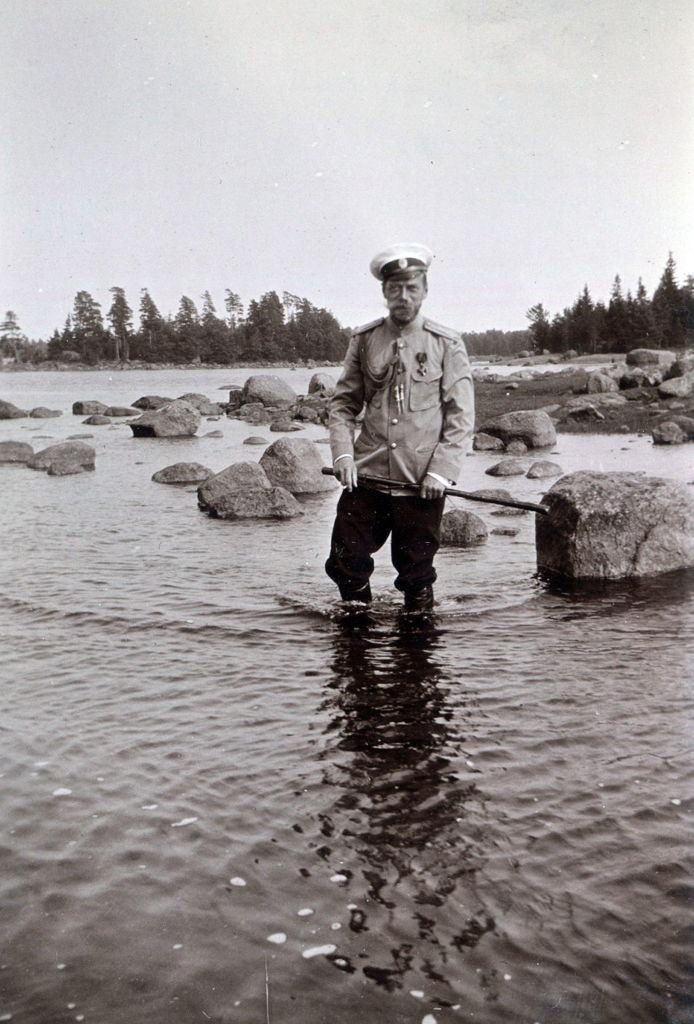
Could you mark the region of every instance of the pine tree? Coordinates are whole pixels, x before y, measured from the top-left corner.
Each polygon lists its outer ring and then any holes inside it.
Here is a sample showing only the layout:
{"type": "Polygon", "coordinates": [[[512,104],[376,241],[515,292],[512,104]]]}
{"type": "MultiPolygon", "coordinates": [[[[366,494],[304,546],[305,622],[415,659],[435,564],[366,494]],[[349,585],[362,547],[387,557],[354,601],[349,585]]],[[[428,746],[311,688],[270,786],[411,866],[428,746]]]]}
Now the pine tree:
{"type": "Polygon", "coordinates": [[[550,334],[550,326],[548,313],[545,309],[542,303],[537,303],[526,312],[526,317],[530,323],[530,332],[532,339],[534,349],[537,354],[541,354],[548,346],[550,334]]]}
{"type": "Polygon", "coordinates": [[[243,305],[238,294],[234,293],[230,289],[226,289],[225,298],[225,306],[227,313],[227,320],[229,327],[233,329],[240,325],[243,319],[243,305]]]}
{"type": "Polygon", "coordinates": [[[110,323],[115,343],[115,360],[129,362],[129,340],[132,333],[132,312],[126,300],[124,289],[119,287],[113,287],[109,290],[113,296],[112,303],[107,315],[110,323]]]}
{"type": "Polygon", "coordinates": [[[13,357],[17,362],[19,346],[26,338],[19,325],[17,314],[13,310],[8,310],[5,314],[4,320],[0,324],[0,354],[13,357]]]}
{"type": "Polygon", "coordinates": [[[98,362],[106,355],[108,340],[104,327],[100,304],[86,291],[79,291],[75,297],[73,305],[71,334],[72,340],[80,355],[84,360],[93,364],[98,362]]]}
{"type": "Polygon", "coordinates": [[[676,264],[670,251],[662,276],[653,296],[652,304],[656,325],[662,339],[662,344],[668,347],[678,348],[684,344],[685,336],[686,311],[684,307],[683,297],[676,280],[676,264]]]}

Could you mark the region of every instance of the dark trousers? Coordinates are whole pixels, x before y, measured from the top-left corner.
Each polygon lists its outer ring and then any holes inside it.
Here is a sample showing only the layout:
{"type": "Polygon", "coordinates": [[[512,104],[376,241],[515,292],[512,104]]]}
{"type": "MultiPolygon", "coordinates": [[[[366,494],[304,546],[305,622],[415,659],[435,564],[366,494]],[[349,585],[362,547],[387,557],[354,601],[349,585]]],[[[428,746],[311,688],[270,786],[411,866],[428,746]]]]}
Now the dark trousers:
{"type": "Polygon", "coordinates": [[[440,526],[445,499],[423,499],[418,496],[394,497],[389,494],[360,486],[351,492],[344,490],[338,503],[329,556],[325,568],[328,575],[338,586],[343,595],[358,591],[368,583],[374,567],[372,556],[391,535],[391,559],[398,573],[394,586],[401,591],[413,593],[437,580],[433,560],[440,544],[440,526]]]}

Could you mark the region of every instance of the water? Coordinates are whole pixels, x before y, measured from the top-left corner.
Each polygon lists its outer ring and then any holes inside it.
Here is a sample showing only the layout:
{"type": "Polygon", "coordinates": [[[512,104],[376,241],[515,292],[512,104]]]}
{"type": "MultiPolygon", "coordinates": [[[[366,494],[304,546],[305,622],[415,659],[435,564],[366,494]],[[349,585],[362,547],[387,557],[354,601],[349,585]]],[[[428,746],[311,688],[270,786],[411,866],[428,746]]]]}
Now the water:
{"type": "MultiPolygon", "coordinates": [[[[135,440],[126,426],[90,428],[68,413],[77,398],[127,404],[142,394],[201,391],[214,398],[222,384],[243,382],[248,370],[29,374],[0,376],[0,395],[24,407],[43,404],[66,410],[59,420],[0,422],[0,436],[44,445],[81,431],[94,433],[97,472],[63,479],[3,466],[2,703],[0,761],[0,1018],[23,1024],[60,1024],[81,1019],[102,1024],[259,1024],[268,1020],[312,1024],[457,1022],[570,1024],[692,1021],[688,965],[692,887],[688,863],[692,781],[691,608],[680,573],[619,587],[551,588],[535,578],[533,516],[495,517],[488,506],[474,506],[490,527],[513,524],[517,537],[492,536],[480,549],[439,553],[436,618],[420,625],[401,616],[387,550],[377,557],[375,610],[367,623],[342,616],[323,568],[337,495],[307,500],[303,519],[282,523],[223,523],[197,511],[195,489],[154,485],[150,474],[175,460],[197,460],[216,470],[263,452],[240,444],[245,436],[267,431],[234,420],[202,424],[201,430],[223,429],[223,439],[135,440]]],[[[648,438],[562,435],[554,458],[565,468],[629,468],[691,480],[687,448],[653,449],[648,438]]],[[[461,487],[497,485],[484,471],[496,457],[480,453],[466,459],[461,487]]],[[[500,484],[535,502],[550,484],[515,477],[500,484]]],[[[300,390],[309,373],[282,371],[300,390]]],[[[301,436],[324,437],[324,429],[311,426],[301,436]]]]}

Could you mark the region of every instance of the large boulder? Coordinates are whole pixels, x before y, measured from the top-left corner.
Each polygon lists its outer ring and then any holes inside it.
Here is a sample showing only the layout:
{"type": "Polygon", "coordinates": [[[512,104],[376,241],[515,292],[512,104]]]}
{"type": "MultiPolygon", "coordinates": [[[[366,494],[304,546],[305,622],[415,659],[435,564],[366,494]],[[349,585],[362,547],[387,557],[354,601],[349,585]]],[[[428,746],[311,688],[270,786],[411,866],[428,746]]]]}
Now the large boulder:
{"type": "Polygon", "coordinates": [[[664,380],[681,377],[689,373],[694,370],[694,350],[688,350],[678,357],[664,373],[664,380]]]}
{"type": "Polygon", "coordinates": [[[103,415],[108,406],[104,403],[94,400],[86,400],[73,403],[72,408],[73,415],[82,415],[86,416],[97,415],[103,415]]]}
{"type": "Polygon", "coordinates": [[[623,390],[645,387],[652,387],[660,385],[663,379],[663,370],[657,366],[639,366],[633,367],[622,374],[619,380],[619,387],[623,390]]]}
{"type": "Polygon", "coordinates": [[[199,411],[203,415],[217,415],[222,414],[223,410],[221,405],[212,401],[204,394],[196,393],[187,393],[179,397],[178,401],[186,401],[199,411]]]}
{"type": "Polygon", "coordinates": [[[460,509],[455,509],[444,514],[441,523],[441,544],[445,546],[468,547],[474,546],[484,543],[488,537],[488,530],[486,525],[480,517],[471,512],[460,509]]]}
{"type": "Polygon", "coordinates": [[[308,387],[308,395],[318,394],[330,397],[334,394],[336,387],[336,380],[330,374],[323,372],[317,372],[311,377],[308,387]]]}
{"type": "Polygon", "coordinates": [[[44,407],[39,406],[31,409],[28,415],[32,418],[42,419],[47,418],[54,418],[62,415],[62,411],[58,410],[54,410],[44,407]]]}
{"type": "Polygon", "coordinates": [[[503,414],[488,422],[481,427],[482,432],[499,438],[506,444],[515,439],[523,441],[528,448],[540,448],[552,446],[556,443],[556,433],[552,421],[545,411],[539,410],[522,410],[503,414]]]}
{"type": "Polygon", "coordinates": [[[304,494],[317,493],[334,490],[338,485],[334,477],[321,474],[324,464],[319,448],[313,442],[306,439],[280,438],[271,444],[261,457],[260,464],[266,473],[268,478],[273,485],[285,488],[293,494],[304,494]]]}
{"type": "Polygon", "coordinates": [[[694,499],[682,485],[670,480],[633,473],[605,473],[586,471],[568,475],[557,482],[543,498],[549,514],[536,516],[537,566],[554,574],[574,579],[616,579],[657,574],[694,565],[694,499]]]}
{"type": "Polygon", "coordinates": [[[659,349],[637,348],[628,352],[626,356],[626,362],[628,366],[635,367],[652,367],[669,368],[677,357],[674,351],[659,349]]]}
{"type": "Polygon", "coordinates": [[[34,451],[31,445],[27,443],[15,441],[2,441],[0,444],[0,464],[25,464],[33,457],[34,451]]]}
{"type": "Polygon", "coordinates": [[[277,375],[252,375],[244,384],[242,404],[258,402],[265,406],[287,407],[296,401],[297,396],[293,389],[277,375]]]}
{"type": "Polygon", "coordinates": [[[0,400],[0,419],[9,419],[22,418],[28,416],[28,412],[19,408],[12,403],[4,400],[0,400]]]}
{"type": "Polygon", "coordinates": [[[171,403],[174,399],[156,395],[145,395],[131,404],[136,409],[145,411],[158,409],[171,403]]]}
{"type": "Polygon", "coordinates": [[[168,405],[156,410],[147,411],[140,417],[129,424],[135,437],[168,437],[193,436],[201,423],[201,415],[195,407],[186,402],[176,400],[168,405]]]}
{"type": "Polygon", "coordinates": [[[264,518],[287,519],[304,514],[301,507],[294,497],[284,488],[272,486],[262,468],[256,463],[236,463],[210,478],[198,488],[198,503],[200,508],[212,517],[231,520],[250,518],[264,518]]]}
{"type": "Polygon", "coordinates": [[[50,446],[38,452],[28,460],[27,465],[31,469],[47,471],[49,475],[71,475],[95,469],[95,449],[91,446],[80,441],[67,441],[50,446]]]}
{"type": "Polygon", "coordinates": [[[694,393],[694,371],[690,371],[684,375],[668,379],[659,385],[658,390],[658,394],[661,399],[678,398],[690,398],[694,393]]]}
{"type": "Polygon", "coordinates": [[[198,463],[180,462],[168,466],[154,473],[151,477],[152,481],[164,484],[186,484],[203,482],[213,475],[212,470],[198,463]]]}

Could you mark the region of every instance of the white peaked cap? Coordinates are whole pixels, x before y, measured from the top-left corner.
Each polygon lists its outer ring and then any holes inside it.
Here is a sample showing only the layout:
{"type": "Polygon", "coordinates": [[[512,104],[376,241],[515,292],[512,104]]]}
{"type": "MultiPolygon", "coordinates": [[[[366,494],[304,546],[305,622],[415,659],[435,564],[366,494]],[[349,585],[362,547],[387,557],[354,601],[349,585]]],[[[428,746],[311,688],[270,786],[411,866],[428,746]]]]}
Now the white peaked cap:
{"type": "Polygon", "coordinates": [[[423,245],[415,243],[401,243],[389,247],[378,254],[371,260],[370,270],[374,277],[381,281],[395,274],[409,271],[427,271],[433,259],[433,254],[429,248],[423,245]]]}

